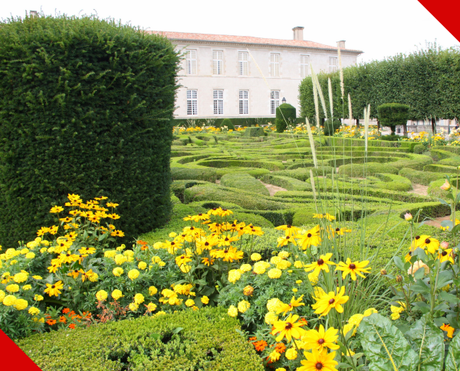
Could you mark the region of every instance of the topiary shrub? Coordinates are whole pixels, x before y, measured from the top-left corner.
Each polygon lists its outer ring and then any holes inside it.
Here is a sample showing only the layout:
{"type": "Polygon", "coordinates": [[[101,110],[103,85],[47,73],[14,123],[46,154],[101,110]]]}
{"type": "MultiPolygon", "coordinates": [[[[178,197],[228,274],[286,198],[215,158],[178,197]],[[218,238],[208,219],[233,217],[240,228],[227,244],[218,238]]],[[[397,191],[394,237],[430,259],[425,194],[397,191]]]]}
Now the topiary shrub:
{"type": "Polygon", "coordinates": [[[295,124],[296,120],[296,111],[295,107],[287,103],[284,103],[276,108],[276,116],[275,123],[277,132],[280,133],[284,132],[286,129],[288,124],[295,124]]]}
{"type": "Polygon", "coordinates": [[[245,137],[258,137],[266,135],[262,127],[248,127],[250,128],[246,128],[243,135],[245,137]]]}
{"type": "Polygon", "coordinates": [[[388,104],[383,104],[377,107],[380,124],[382,126],[386,126],[391,128],[391,134],[394,135],[395,133],[395,127],[398,125],[404,125],[404,133],[406,133],[406,126],[408,118],[409,108],[411,108],[407,105],[396,103],[386,103],[388,104]]]}
{"type": "Polygon", "coordinates": [[[425,152],[426,150],[426,146],[422,144],[418,144],[414,146],[413,151],[413,152],[417,154],[421,154],[425,152]]]}
{"type": "Polygon", "coordinates": [[[170,183],[170,151],[172,139],[172,121],[179,58],[172,45],[167,39],[109,21],[88,17],[79,18],[62,16],[57,18],[41,16],[33,18],[10,19],[0,26],[0,123],[0,185],[0,228],[1,244],[16,245],[17,241],[33,239],[36,230],[52,221],[48,212],[53,204],[61,204],[69,193],[79,193],[84,200],[103,195],[120,204],[117,210],[122,217],[120,226],[127,237],[132,238],[161,226],[168,220],[171,210],[169,187],[170,183]]]}
{"type": "Polygon", "coordinates": [[[235,129],[233,124],[231,120],[229,118],[225,118],[222,122],[220,127],[226,126],[228,129],[229,130],[233,130],[235,129]]]}
{"type": "Polygon", "coordinates": [[[340,128],[341,124],[340,120],[336,119],[334,120],[328,119],[324,124],[324,135],[327,136],[333,136],[336,132],[336,130],[340,128]]]}

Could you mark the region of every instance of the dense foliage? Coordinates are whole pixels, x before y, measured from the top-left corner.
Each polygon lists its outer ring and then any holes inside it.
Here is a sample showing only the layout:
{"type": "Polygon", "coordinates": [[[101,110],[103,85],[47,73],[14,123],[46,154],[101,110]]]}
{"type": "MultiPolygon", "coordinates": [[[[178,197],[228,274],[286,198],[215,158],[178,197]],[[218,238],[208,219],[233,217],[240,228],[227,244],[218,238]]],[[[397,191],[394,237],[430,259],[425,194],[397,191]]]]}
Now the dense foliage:
{"type": "Polygon", "coordinates": [[[295,107],[287,103],[284,103],[276,108],[276,116],[275,123],[277,132],[280,133],[284,132],[289,124],[294,124],[296,121],[296,111],[295,107]]]}
{"type": "MultiPolygon", "coordinates": [[[[371,117],[379,118],[377,106],[390,102],[410,105],[408,120],[420,120],[440,118],[453,119],[460,116],[460,88],[457,82],[460,77],[460,52],[455,49],[442,50],[434,46],[409,55],[398,55],[387,59],[345,68],[343,72],[345,91],[343,103],[341,97],[339,72],[317,75],[325,97],[327,94],[327,79],[331,79],[332,85],[334,108],[334,117],[349,117],[347,95],[350,94],[354,119],[363,118],[363,111],[370,103],[371,109],[371,117]]],[[[315,114],[313,98],[313,86],[311,77],[307,77],[300,85],[300,94],[301,116],[313,120],[315,114]]],[[[324,114],[320,108],[320,115],[324,118],[324,114]]],[[[329,113],[328,99],[326,105],[329,113]]]]}
{"type": "Polygon", "coordinates": [[[171,210],[169,195],[170,173],[169,166],[172,131],[171,121],[175,98],[178,57],[171,43],[165,38],[146,34],[130,27],[92,18],[43,17],[7,20],[0,27],[0,117],[0,182],[2,189],[0,195],[0,233],[3,244],[15,245],[19,239],[30,239],[37,228],[49,220],[48,211],[51,206],[62,202],[68,193],[77,192],[87,198],[103,194],[120,203],[119,211],[123,218],[123,229],[127,236],[132,237],[162,225],[167,221],[171,210]]]}
{"type": "Polygon", "coordinates": [[[380,120],[380,125],[391,127],[392,134],[395,135],[395,127],[398,125],[403,125],[405,128],[408,118],[408,112],[410,108],[408,105],[406,105],[395,103],[387,103],[378,106],[377,108],[380,120]]]}

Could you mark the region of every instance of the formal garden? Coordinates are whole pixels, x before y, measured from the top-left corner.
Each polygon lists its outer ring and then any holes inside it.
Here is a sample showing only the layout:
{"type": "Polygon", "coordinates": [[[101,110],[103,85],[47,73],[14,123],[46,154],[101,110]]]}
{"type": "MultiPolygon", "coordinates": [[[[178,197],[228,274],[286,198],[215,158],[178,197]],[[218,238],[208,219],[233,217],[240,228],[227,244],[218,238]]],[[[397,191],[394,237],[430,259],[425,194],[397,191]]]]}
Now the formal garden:
{"type": "Polygon", "coordinates": [[[364,107],[364,125],[338,125],[332,117],[356,117],[339,75],[333,84],[329,76],[315,75],[304,81],[314,110],[301,120],[289,120],[280,108],[276,122],[246,127],[227,122],[172,121],[179,57],[166,39],[100,20],[41,17],[9,22],[0,28],[1,89],[5,92],[0,103],[0,205],[0,328],[43,370],[328,370],[459,370],[460,358],[460,296],[458,218],[460,150],[457,129],[447,134],[420,133],[407,137],[382,136],[380,128],[369,125],[372,107],[364,107]],[[334,112],[336,100],[342,100],[342,116],[334,112]]]}

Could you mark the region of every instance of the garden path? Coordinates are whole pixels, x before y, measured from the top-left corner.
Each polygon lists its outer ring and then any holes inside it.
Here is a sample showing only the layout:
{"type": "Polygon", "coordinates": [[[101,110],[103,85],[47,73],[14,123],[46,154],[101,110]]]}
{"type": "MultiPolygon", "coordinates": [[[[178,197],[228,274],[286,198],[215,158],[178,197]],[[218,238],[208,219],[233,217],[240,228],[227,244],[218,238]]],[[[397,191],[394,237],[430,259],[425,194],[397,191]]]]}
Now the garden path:
{"type": "Polygon", "coordinates": [[[270,196],[273,196],[276,192],[281,191],[287,191],[287,189],[280,187],[274,185],[268,184],[261,182],[268,190],[270,194],[270,196]]]}
{"type": "Polygon", "coordinates": [[[426,186],[419,184],[412,184],[412,190],[408,191],[408,193],[415,193],[421,195],[427,196],[428,195],[427,190],[428,192],[428,186],[426,186]]]}

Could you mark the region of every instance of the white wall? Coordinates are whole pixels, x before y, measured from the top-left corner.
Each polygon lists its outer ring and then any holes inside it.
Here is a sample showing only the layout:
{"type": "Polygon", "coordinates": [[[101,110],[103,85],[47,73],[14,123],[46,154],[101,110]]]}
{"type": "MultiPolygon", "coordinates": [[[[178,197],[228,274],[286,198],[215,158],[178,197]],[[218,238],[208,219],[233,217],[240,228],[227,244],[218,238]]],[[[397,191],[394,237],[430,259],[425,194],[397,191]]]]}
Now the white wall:
{"type": "MultiPolygon", "coordinates": [[[[176,103],[175,118],[208,118],[231,117],[266,117],[275,116],[270,114],[270,90],[280,90],[280,104],[283,97],[300,112],[298,97],[298,87],[302,80],[300,62],[302,54],[310,56],[310,61],[316,73],[329,70],[329,57],[337,57],[337,49],[326,50],[266,45],[248,45],[232,43],[206,42],[195,42],[181,43],[171,40],[177,46],[177,50],[193,49],[197,50],[197,75],[185,75],[185,59],[182,63],[183,68],[179,73],[179,83],[183,86],[178,90],[176,103]],[[198,115],[194,116],[187,115],[187,104],[186,93],[187,89],[196,89],[198,93],[198,115]],[[213,89],[224,89],[224,115],[213,115],[213,89]],[[249,90],[249,111],[248,115],[239,114],[238,99],[239,90],[249,90]],[[238,51],[247,51],[249,47],[248,76],[239,76],[238,51]],[[213,50],[223,50],[223,75],[213,75],[213,50]],[[280,77],[271,77],[269,70],[271,52],[280,53],[280,77]]],[[[356,64],[358,54],[342,51],[342,66],[344,67],[356,64]]]]}

